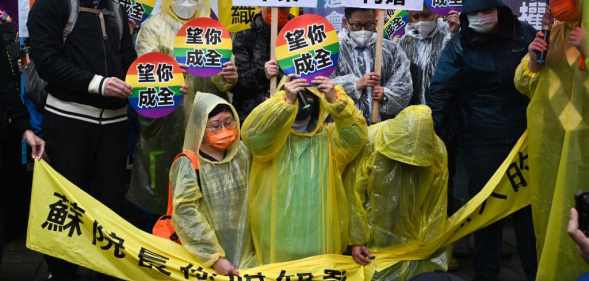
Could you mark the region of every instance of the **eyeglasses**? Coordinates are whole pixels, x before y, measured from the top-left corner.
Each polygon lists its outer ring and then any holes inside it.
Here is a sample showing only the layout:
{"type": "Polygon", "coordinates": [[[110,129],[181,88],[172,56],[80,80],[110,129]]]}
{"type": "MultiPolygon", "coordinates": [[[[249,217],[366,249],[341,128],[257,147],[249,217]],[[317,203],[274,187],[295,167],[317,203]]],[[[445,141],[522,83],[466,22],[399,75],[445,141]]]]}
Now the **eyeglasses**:
{"type": "Polygon", "coordinates": [[[352,31],[361,31],[359,30],[375,31],[376,29],[376,24],[374,23],[354,23],[348,22],[349,26],[351,27],[352,31]]]}
{"type": "Polygon", "coordinates": [[[222,121],[214,121],[208,124],[207,125],[206,129],[212,132],[217,132],[223,128],[229,129],[233,129],[235,128],[237,124],[234,118],[227,118],[222,121]]]}

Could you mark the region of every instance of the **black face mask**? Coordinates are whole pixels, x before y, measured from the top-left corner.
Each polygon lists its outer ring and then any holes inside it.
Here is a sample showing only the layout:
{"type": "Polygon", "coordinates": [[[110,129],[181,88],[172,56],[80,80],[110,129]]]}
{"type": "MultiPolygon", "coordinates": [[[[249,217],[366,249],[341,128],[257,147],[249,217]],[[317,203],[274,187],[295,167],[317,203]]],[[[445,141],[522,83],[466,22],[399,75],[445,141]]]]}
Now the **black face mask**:
{"type": "Polygon", "coordinates": [[[303,90],[297,94],[297,99],[299,104],[299,108],[297,113],[296,120],[297,121],[305,120],[310,116],[317,114],[319,110],[319,98],[307,90],[303,90]]]}

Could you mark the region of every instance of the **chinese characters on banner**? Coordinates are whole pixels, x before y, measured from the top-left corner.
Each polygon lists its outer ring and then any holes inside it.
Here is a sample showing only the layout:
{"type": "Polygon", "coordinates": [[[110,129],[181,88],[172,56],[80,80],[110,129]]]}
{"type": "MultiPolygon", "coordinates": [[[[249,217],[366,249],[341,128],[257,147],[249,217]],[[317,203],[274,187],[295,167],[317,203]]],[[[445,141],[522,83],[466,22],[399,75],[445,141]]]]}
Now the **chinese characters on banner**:
{"type": "MultiPolygon", "coordinates": [[[[245,28],[249,28],[253,20],[256,13],[258,13],[259,9],[255,7],[237,6],[231,6],[231,15],[230,26],[244,26],[245,28]]],[[[237,32],[229,27],[229,32],[237,32]]]]}
{"type": "Polygon", "coordinates": [[[345,7],[369,8],[373,9],[392,10],[401,10],[401,9],[413,11],[419,11],[423,10],[423,0],[342,0],[345,7]]]}
{"type": "MultiPolygon", "coordinates": [[[[233,5],[232,0],[220,0],[216,1],[211,1],[211,4],[216,11],[220,23],[227,28],[228,31],[234,33],[244,30],[250,29],[255,16],[257,14],[260,12],[260,8],[253,6],[239,6],[233,5]]],[[[294,7],[290,10],[291,15],[298,16],[298,8],[294,7]]]]}
{"type": "Polygon", "coordinates": [[[126,12],[129,21],[138,26],[146,19],[150,16],[153,10],[157,0],[120,0],[119,2],[126,12]]]}
{"type": "Polygon", "coordinates": [[[288,22],[283,28],[279,34],[276,42],[277,48],[277,60],[281,68],[286,75],[295,75],[304,79],[310,82],[317,76],[330,76],[335,69],[339,56],[339,43],[337,33],[329,21],[319,15],[308,14],[298,17],[288,22]]]}
{"type": "Polygon", "coordinates": [[[126,82],[133,88],[132,93],[129,97],[129,103],[134,110],[140,115],[147,118],[159,118],[164,117],[173,112],[183,102],[181,88],[184,83],[183,71],[173,58],[161,53],[153,52],[139,57],[130,67],[127,73],[126,82]]]}
{"type": "Polygon", "coordinates": [[[229,277],[216,275],[211,268],[204,266],[180,245],[175,242],[143,232],[124,220],[118,215],[64,178],[43,161],[36,162],[35,167],[31,200],[31,209],[29,216],[27,243],[28,248],[125,280],[188,280],[227,281],[302,280],[356,281],[371,280],[376,268],[389,268],[400,261],[429,256],[481,228],[505,217],[530,204],[529,167],[527,149],[527,136],[524,135],[481,192],[448,219],[447,225],[427,241],[411,241],[375,254],[374,266],[362,267],[354,262],[349,256],[335,255],[316,256],[305,259],[240,269],[241,277],[229,277]]]}
{"type": "Polygon", "coordinates": [[[232,54],[232,43],[231,34],[216,20],[209,18],[201,17],[190,21],[180,28],[177,34],[174,49],[174,56],[179,64],[185,66],[188,72],[194,76],[203,77],[210,77],[216,75],[221,72],[224,64],[230,61],[232,54]]]}
{"type": "Polygon", "coordinates": [[[519,18],[520,20],[528,23],[533,26],[537,30],[542,30],[542,20],[545,13],[547,12],[548,8],[547,4],[545,0],[539,1],[516,1],[521,2],[518,7],[513,10],[517,15],[518,11],[520,15],[519,18]]]}
{"type": "Polygon", "coordinates": [[[233,0],[233,6],[250,6],[271,7],[306,7],[313,8],[317,7],[317,0],[233,0]]]}
{"type": "Polygon", "coordinates": [[[463,5],[463,0],[426,0],[425,2],[425,6],[431,10],[432,12],[441,16],[444,16],[448,15],[451,11],[458,11],[458,12],[462,11],[463,5]]]}

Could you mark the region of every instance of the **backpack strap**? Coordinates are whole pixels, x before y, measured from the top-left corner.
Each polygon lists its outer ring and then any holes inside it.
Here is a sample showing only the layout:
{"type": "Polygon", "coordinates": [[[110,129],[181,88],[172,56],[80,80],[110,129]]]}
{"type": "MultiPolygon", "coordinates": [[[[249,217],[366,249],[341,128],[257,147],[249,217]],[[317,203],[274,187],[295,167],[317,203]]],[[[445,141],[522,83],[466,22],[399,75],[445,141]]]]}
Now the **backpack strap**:
{"type": "Polygon", "coordinates": [[[67,0],[66,2],[68,6],[69,14],[68,19],[64,28],[62,38],[62,42],[65,43],[68,37],[73,30],[76,24],[80,11],[88,12],[93,13],[99,15],[103,34],[103,37],[106,38],[106,27],[104,19],[104,15],[112,15],[115,20],[116,24],[118,28],[119,42],[123,41],[122,40],[124,29],[124,23],[121,15],[120,4],[118,0],[107,0],[107,9],[103,11],[96,9],[81,7],[80,6],[79,0],[67,0]]]}
{"type": "MultiPolygon", "coordinates": [[[[178,160],[181,157],[186,157],[190,159],[192,168],[196,172],[198,185],[201,192],[202,192],[202,186],[201,182],[199,168],[200,170],[200,161],[198,157],[194,152],[187,150],[183,150],[183,152],[182,152],[175,157],[174,161],[178,160]]],[[[173,214],[173,194],[172,185],[173,184],[169,183],[168,188],[168,199],[166,215],[171,217],[173,214]]]]}
{"type": "Polygon", "coordinates": [[[62,38],[64,44],[68,36],[70,35],[74,28],[77,21],[77,20],[80,10],[79,0],[67,0],[66,2],[68,6],[69,14],[67,22],[64,28],[62,38]]]}
{"type": "Polygon", "coordinates": [[[126,22],[124,22],[122,16],[121,12],[120,1],[118,0],[105,0],[109,2],[107,2],[107,11],[104,11],[105,15],[111,15],[113,16],[117,26],[119,35],[119,42],[123,41],[122,40],[124,29],[126,22]]]}

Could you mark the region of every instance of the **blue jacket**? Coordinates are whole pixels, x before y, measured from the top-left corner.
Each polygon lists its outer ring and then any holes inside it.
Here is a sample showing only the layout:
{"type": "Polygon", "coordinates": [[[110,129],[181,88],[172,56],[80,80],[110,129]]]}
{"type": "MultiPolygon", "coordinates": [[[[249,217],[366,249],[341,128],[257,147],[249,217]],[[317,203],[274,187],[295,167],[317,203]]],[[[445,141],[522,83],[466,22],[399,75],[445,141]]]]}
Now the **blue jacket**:
{"type": "Polygon", "coordinates": [[[536,31],[528,24],[518,21],[510,9],[497,0],[465,0],[465,9],[470,12],[497,7],[499,11],[498,32],[487,34],[478,33],[468,27],[468,20],[464,12],[461,17],[462,29],[447,45],[442,54],[428,93],[428,104],[432,109],[437,132],[441,135],[445,135],[444,128],[448,128],[448,122],[454,120],[460,121],[462,129],[460,133],[466,142],[488,143],[492,142],[511,143],[518,139],[526,128],[526,110],[529,100],[518,92],[514,85],[514,76],[516,68],[528,50],[529,43],[534,39],[536,31]]]}

